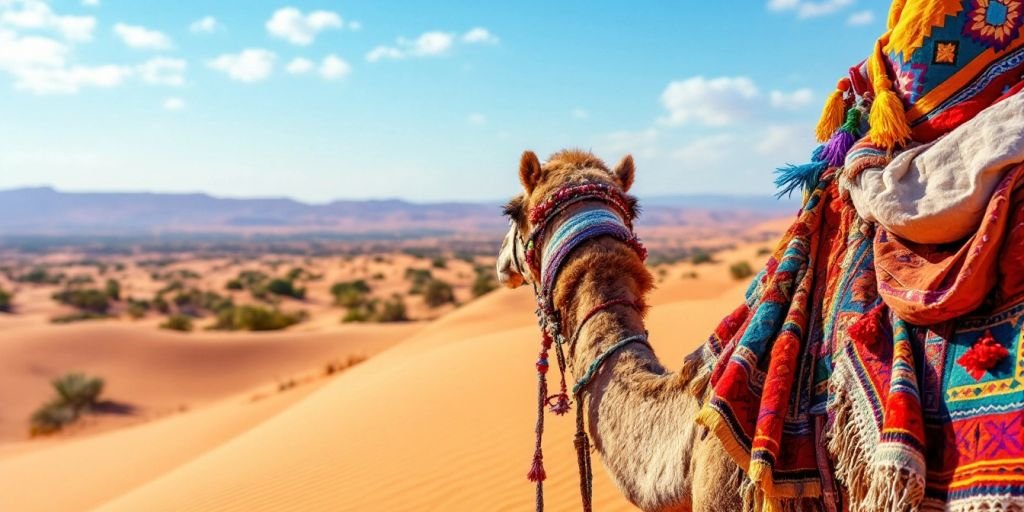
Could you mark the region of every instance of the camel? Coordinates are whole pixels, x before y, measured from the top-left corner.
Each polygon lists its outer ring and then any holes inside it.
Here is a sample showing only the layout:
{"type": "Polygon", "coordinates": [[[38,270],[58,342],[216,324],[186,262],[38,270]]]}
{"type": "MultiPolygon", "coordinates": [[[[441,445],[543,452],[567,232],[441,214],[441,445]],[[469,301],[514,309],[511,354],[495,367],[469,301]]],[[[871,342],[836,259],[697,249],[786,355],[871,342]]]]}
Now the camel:
{"type": "MultiPolygon", "coordinates": [[[[741,510],[745,476],[716,438],[694,422],[707,391],[708,376],[697,354],[687,357],[679,371],[668,372],[647,344],[633,343],[614,351],[602,364],[585,390],[584,416],[594,444],[607,471],[628,500],[644,511],[671,511],[704,512],[741,510]]],[[[563,335],[579,332],[566,357],[569,371],[577,379],[618,340],[644,333],[645,298],[652,287],[652,277],[639,255],[625,243],[611,237],[597,237],[574,249],[562,266],[553,288],[553,305],[562,319],[563,335]],[[599,305],[617,301],[628,302],[613,305],[592,314],[599,305]]],[[[533,228],[527,213],[559,188],[588,183],[608,185],[624,195],[633,183],[635,170],[632,157],[628,155],[612,170],[590,152],[567,150],[555,154],[543,165],[530,150],[522,155],[519,174],[525,192],[511,200],[505,210],[512,222],[498,258],[499,280],[509,288],[539,282],[537,272],[522,267],[526,257],[524,243],[533,228]]],[[[597,201],[582,201],[557,214],[550,222],[557,224],[583,209],[610,208],[597,201]]],[[[545,233],[535,243],[540,249],[549,233],[545,233]]],[[[631,209],[636,200],[625,195],[631,209]]]]}

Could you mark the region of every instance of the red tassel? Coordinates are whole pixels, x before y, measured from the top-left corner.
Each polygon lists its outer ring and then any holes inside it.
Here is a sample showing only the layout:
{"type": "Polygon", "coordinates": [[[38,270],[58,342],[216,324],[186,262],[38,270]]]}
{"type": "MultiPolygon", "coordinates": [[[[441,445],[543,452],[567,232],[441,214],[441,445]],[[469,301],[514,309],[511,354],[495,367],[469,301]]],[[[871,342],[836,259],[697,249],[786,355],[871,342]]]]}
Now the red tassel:
{"type": "Polygon", "coordinates": [[[538,482],[546,480],[546,473],[543,466],[541,451],[537,451],[534,456],[531,468],[527,476],[528,480],[532,482],[538,482]]]}
{"type": "Polygon", "coordinates": [[[956,361],[976,380],[980,379],[989,370],[1009,355],[1008,350],[994,339],[990,331],[986,331],[984,335],[966,352],[956,361]]]}
{"type": "Polygon", "coordinates": [[[885,303],[882,302],[863,315],[858,321],[848,328],[848,333],[853,341],[863,346],[874,346],[878,341],[882,333],[882,325],[885,308],[885,303]]]}

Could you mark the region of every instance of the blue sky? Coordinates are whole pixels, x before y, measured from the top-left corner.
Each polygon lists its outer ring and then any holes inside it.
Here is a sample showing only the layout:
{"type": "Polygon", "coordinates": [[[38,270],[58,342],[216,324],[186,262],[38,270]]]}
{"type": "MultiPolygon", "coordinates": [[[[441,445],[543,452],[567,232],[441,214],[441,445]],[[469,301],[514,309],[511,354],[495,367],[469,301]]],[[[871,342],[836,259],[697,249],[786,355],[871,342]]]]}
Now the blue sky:
{"type": "Polygon", "coordinates": [[[740,0],[729,2],[518,1],[514,2],[306,1],[0,0],[0,188],[49,184],[65,190],[206,192],[223,196],[288,196],[317,203],[338,198],[404,198],[414,200],[494,200],[517,192],[517,157],[526,148],[544,155],[568,145],[591,149],[612,163],[628,152],[637,157],[637,194],[770,193],[773,169],[787,161],[801,161],[813,146],[811,135],[822,101],[847,68],[866,56],[884,24],[887,2],[872,0],[740,0]]]}

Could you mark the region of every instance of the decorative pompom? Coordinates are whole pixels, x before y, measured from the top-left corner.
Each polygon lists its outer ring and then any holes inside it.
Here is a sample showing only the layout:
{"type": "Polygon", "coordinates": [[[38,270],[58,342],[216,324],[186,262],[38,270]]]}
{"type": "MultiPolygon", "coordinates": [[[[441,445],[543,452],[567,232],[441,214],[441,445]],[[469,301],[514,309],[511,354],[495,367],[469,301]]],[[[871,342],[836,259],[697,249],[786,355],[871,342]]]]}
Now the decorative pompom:
{"type": "Polygon", "coordinates": [[[860,123],[861,113],[859,108],[851,108],[847,113],[845,122],[841,128],[835,132],[835,133],[825,146],[823,153],[823,157],[828,163],[830,167],[840,167],[844,165],[846,156],[859,137],[860,133],[860,123]]]}
{"type": "Polygon", "coordinates": [[[822,174],[828,168],[828,162],[824,160],[823,154],[825,146],[821,145],[816,148],[812,155],[812,162],[800,165],[789,164],[785,167],[776,170],[775,186],[779,188],[776,197],[788,196],[798,189],[811,190],[815,187],[822,174]]]}
{"type": "Polygon", "coordinates": [[[844,120],[844,114],[847,104],[845,96],[847,91],[850,87],[849,79],[845,78],[837,83],[837,88],[834,92],[830,94],[826,102],[816,129],[816,137],[819,142],[823,142],[828,141],[835,131],[839,129],[844,120]]]}
{"type": "Polygon", "coordinates": [[[885,303],[883,302],[874,307],[866,313],[855,323],[849,327],[847,332],[853,341],[860,345],[869,347],[875,345],[878,341],[883,331],[882,321],[884,321],[885,303]]]}
{"type": "Polygon", "coordinates": [[[894,149],[910,140],[910,129],[902,102],[896,94],[888,88],[876,91],[877,95],[873,102],[869,116],[869,135],[871,142],[888,150],[894,149]]]}
{"type": "Polygon", "coordinates": [[[570,403],[567,394],[564,392],[557,395],[550,397],[548,401],[551,411],[557,415],[564,415],[570,411],[570,403]],[[555,399],[555,403],[551,405],[551,399],[555,399]]]}
{"type": "Polygon", "coordinates": [[[985,373],[1009,355],[1008,350],[996,341],[990,331],[986,331],[984,335],[976,341],[974,345],[956,361],[976,380],[980,379],[985,373]]]}
{"type": "Polygon", "coordinates": [[[538,482],[546,480],[546,473],[543,466],[542,455],[538,450],[534,456],[531,468],[527,476],[528,480],[532,482],[538,482]]]}

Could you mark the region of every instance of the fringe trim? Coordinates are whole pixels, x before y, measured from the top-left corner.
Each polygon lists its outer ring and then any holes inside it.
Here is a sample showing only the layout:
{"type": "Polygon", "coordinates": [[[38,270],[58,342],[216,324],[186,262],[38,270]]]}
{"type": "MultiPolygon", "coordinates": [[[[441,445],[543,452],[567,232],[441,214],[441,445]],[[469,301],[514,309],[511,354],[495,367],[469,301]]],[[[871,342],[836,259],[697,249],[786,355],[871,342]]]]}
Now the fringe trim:
{"type": "Polygon", "coordinates": [[[1024,512],[1024,505],[1019,498],[1007,495],[1005,496],[995,496],[962,500],[953,503],[947,504],[939,502],[926,502],[922,507],[921,512],[1024,512]]]}
{"type": "Polygon", "coordinates": [[[882,452],[877,440],[880,436],[872,418],[867,415],[867,411],[857,411],[853,397],[857,385],[849,378],[853,373],[841,359],[835,365],[830,384],[834,398],[829,407],[834,419],[833,426],[828,433],[827,448],[834,463],[836,476],[845,486],[849,512],[872,512],[881,511],[898,512],[919,510],[924,496],[925,481],[923,461],[921,461],[921,473],[916,473],[891,461],[882,461],[878,455],[882,452]]]}
{"type": "Polygon", "coordinates": [[[695,422],[708,429],[717,437],[725,450],[744,473],[743,481],[740,486],[740,493],[743,506],[742,512],[824,512],[820,487],[810,483],[795,485],[775,485],[772,480],[770,468],[766,465],[751,460],[750,453],[733,438],[728,424],[714,408],[705,405],[698,414],[695,422]],[[817,493],[811,497],[798,496],[802,492],[817,493]]]}

